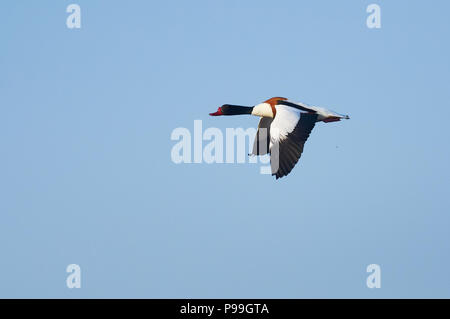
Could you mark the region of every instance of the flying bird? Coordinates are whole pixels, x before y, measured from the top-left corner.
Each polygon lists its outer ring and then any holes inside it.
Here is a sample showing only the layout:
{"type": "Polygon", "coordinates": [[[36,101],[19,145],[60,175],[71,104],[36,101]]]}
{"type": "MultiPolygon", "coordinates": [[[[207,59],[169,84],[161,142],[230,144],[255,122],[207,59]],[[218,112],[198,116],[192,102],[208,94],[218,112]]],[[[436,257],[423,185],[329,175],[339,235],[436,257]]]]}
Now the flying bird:
{"type": "Polygon", "coordinates": [[[295,102],[282,97],[274,97],[252,107],[226,104],[219,107],[217,111],[209,114],[212,116],[233,115],[240,115],[247,114],[261,117],[253,146],[253,151],[250,155],[261,155],[270,154],[271,168],[272,175],[277,179],[288,175],[296,164],[301,156],[305,143],[314,127],[316,122],[324,122],[326,123],[339,121],[342,119],[349,119],[349,115],[343,115],[326,109],[321,107],[307,105],[303,103],[295,102]]]}

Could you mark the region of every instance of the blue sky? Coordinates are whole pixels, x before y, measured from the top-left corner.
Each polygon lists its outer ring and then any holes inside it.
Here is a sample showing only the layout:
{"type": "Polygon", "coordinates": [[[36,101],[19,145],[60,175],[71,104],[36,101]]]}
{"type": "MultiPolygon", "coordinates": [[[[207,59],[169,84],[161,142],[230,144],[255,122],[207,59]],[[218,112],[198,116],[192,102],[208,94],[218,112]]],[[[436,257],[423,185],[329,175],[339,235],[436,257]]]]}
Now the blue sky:
{"type": "Polygon", "coordinates": [[[0,149],[0,297],[83,298],[104,297],[177,298],[339,298],[450,297],[450,213],[449,182],[450,57],[448,1],[339,1],[84,1],[10,1],[0,3],[0,149]],[[258,119],[247,117],[212,118],[207,115],[223,103],[253,105],[273,96],[285,96],[291,99],[325,107],[351,116],[351,121],[316,125],[298,165],[289,176],[277,181],[271,176],[259,174],[258,164],[174,164],[171,160],[171,132],[178,127],[193,129],[194,120],[203,120],[203,127],[255,127],[258,119]],[[382,27],[376,30],[366,28],[366,8],[371,2],[381,5],[382,27]],[[66,266],[75,263],[82,267],[82,289],[66,288],[66,266]],[[82,29],[66,28],[66,7],[72,3],[80,4],[82,29]],[[380,264],[382,286],[379,290],[366,288],[366,266],[380,264]]]}

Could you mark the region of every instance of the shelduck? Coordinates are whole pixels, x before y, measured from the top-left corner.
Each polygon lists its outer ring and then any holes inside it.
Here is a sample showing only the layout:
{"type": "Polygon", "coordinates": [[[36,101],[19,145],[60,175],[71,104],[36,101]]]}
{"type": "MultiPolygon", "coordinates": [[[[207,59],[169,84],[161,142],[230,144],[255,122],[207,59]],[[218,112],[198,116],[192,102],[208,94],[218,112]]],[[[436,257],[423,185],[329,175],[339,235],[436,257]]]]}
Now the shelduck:
{"type": "Polygon", "coordinates": [[[311,106],[301,103],[292,101],[282,97],[274,97],[252,107],[226,104],[219,107],[217,111],[209,115],[214,116],[240,115],[247,114],[261,117],[254,143],[251,155],[261,155],[270,154],[271,168],[272,175],[277,179],[288,175],[296,164],[301,156],[305,143],[314,127],[316,122],[324,122],[326,123],[339,121],[342,119],[349,119],[349,115],[343,115],[326,109],[321,107],[311,106]]]}

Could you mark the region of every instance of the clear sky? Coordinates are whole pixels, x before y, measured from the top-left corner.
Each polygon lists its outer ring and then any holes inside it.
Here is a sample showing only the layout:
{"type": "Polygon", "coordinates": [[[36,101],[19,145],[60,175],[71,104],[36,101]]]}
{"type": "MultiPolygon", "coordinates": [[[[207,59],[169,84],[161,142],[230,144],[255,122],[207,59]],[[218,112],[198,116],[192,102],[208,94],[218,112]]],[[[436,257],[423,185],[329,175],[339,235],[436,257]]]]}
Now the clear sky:
{"type": "Polygon", "coordinates": [[[449,1],[234,1],[19,1],[7,0],[0,3],[0,297],[100,297],[291,298],[316,297],[335,298],[450,297],[450,152],[449,148],[450,92],[449,1]],[[273,96],[283,96],[351,115],[349,121],[315,125],[300,162],[288,177],[276,181],[272,176],[259,174],[258,164],[173,164],[170,154],[174,143],[169,137],[176,127],[193,128],[194,120],[203,120],[204,128],[257,127],[256,117],[208,117],[223,103],[253,105],[273,96]],[[66,28],[66,7],[73,2],[81,6],[81,29],[66,28]],[[82,288],[66,288],[66,266],[78,263],[82,273],[82,288]],[[381,6],[381,29],[368,29],[366,7],[373,2],[381,6]],[[370,289],[365,285],[369,263],[381,266],[381,289],[370,289]]]}

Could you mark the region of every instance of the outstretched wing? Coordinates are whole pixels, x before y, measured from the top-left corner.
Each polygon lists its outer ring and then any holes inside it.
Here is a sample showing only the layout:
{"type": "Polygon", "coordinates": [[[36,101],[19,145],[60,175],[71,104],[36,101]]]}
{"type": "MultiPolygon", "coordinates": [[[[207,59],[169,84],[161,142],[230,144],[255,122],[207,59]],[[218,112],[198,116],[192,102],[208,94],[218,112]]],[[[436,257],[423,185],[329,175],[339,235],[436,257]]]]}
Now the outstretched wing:
{"type": "Polygon", "coordinates": [[[304,145],[315,125],[318,115],[314,113],[301,113],[298,109],[294,109],[288,106],[281,105],[277,105],[277,112],[275,118],[272,122],[270,129],[271,146],[270,146],[272,175],[275,175],[277,179],[289,174],[298,161],[303,151],[304,145]]]}
{"type": "Polygon", "coordinates": [[[262,117],[259,122],[258,129],[256,134],[252,152],[250,155],[264,155],[268,153],[269,153],[270,139],[270,126],[273,120],[272,118],[262,117]]]}

